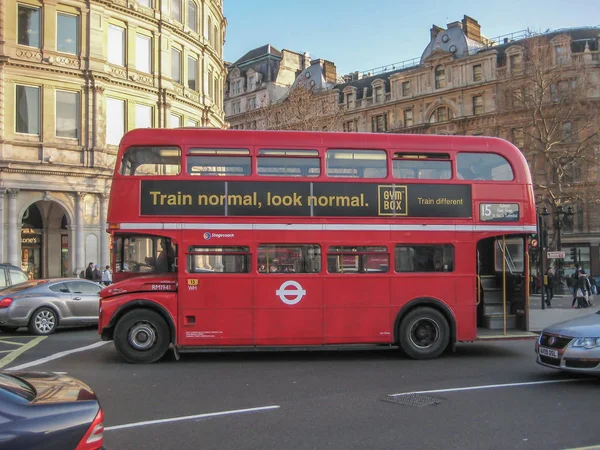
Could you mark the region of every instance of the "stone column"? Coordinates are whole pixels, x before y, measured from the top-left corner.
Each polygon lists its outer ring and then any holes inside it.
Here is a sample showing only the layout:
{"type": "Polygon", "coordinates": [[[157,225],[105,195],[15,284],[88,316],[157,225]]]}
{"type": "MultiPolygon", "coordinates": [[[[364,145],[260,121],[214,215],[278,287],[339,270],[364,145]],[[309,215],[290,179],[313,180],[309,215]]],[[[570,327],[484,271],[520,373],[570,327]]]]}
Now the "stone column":
{"type": "Polygon", "coordinates": [[[76,225],[75,250],[76,272],[86,268],[86,264],[84,258],[85,254],[84,245],[84,216],[83,212],[85,193],[83,192],[77,192],[75,196],[75,207],[76,225]]]}
{"type": "Polygon", "coordinates": [[[5,195],[6,189],[0,187],[0,262],[5,262],[5,247],[4,249],[5,242],[4,237],[5,225],[4,202],[5,195]]]}
{"type": "Polygon", "coordinates": [[[110,263],[109,235],[106,231],[107,227],[108,198],[109,198],[108,194],[101,194],[100,198],[100,260],[101,268],[104,269],[104,267],[110,263]]]}
{"type": "Polygon", "coordinates": [[[74,276],[78,277],[81,270],[81,268],[78,268],[76,260],[75,244],[76,236],[76,225],[71,225],[71,223],[68,227],[69,233],[69,255],[70,265],[69,276],[74,276]]]}
{"type": "Polygon", "coordinates": [[[20,241],[17,213],[17,198],[19,191],[18,189],[7,189],[8,197],[8,219],[7,244],[8,262],[20,267],[20,257],[18,253],[20,241]]]}

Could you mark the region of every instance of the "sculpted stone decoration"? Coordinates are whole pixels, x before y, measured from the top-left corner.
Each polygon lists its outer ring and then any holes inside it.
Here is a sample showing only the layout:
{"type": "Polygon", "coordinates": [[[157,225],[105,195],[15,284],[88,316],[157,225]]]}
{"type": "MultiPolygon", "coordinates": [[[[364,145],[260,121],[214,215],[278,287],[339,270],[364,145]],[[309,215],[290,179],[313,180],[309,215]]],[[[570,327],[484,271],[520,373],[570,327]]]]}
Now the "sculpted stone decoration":
{"type": "Polygon", "coordinates": [[[11,188],[12,189],[7,189],[6,193],[7,192],[9,199],[16,199],[19,193],[19,189],[11,188]]]}
{"type": "Polygon", "coordinates": [[[127,74],[126,69],[113,66],[109,66],[108,73],[116,77],[125,79],[127,78],[127,74]]]}
{"type": "Polygon", "coordinates": [[[16,54],[16,56],[22,58],[33,61],[37,62],[41,62],[42,60],[42,56],[41,52],[29,50],[17,49],[16,54]]]}
{"type": "Polygon", "coordinates": [[[55,57],[55,62],[60,65],[76,68],[80,68],[81,64],[81,60],[77,57],[56,56],[58,57],[55,57]]]}

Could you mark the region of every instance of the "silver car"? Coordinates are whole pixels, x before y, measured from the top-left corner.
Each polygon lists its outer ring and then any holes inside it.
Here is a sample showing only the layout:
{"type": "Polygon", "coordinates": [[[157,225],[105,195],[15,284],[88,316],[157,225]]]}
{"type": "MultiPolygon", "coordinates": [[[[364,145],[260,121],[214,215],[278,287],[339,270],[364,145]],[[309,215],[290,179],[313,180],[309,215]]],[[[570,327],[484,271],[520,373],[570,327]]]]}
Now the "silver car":
{"type": "Polygon", "coordinates": [[[536,344],[537,362],[544,366],[571,372],[600,374],[600,311],[595,313],[552,325],[543,330],[536,344]]]}
{"type": "Polygon", "coordinates": [[[57,326],[93,325],[98,322],[99,308],[99,293],[103,286],[98,283],[78,278],[60,278],[44,280],[33,280],[11,286],[0,291],[0,331],[11,332],[20,327],[27,327],[31,333],[39,335],[48,335],[54,332],[57,326]]]}

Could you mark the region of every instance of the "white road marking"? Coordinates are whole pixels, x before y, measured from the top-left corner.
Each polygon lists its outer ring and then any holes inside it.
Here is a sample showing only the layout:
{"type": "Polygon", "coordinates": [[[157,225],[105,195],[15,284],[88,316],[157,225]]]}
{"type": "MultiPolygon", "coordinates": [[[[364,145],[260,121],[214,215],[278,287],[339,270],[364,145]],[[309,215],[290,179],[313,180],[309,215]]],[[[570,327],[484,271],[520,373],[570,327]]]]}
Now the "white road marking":
{"type": "Polygon", "coordinates": [[[512,383],[488,385],[472,386],[453,388],[433,390],[405,392],[406,393],[387,394],[391,397],[416,394],[430,394],[437,393],[454,392],[476,390],[511,387],[517,387],[535,385],[551,384],[558,383],[569,382],[584,381],[584,379],[562,379],[558,380],[551,380],[530,382],[512,383]]]}
{"type": "Polygon", "coordinates": [[[159,424],[181,421],[213,417],[237,414],[272,410],[280,408],[279,404],[278,405],[267,406],[244,409],[224,411],[186,416],[183,416],[171,418],[146,421],[127,424],[107,427],[104,428],[105,431],[109,431],[159,424]]]}
{"type": "Polygon", "coordinates": [[[57,353],[43,358],[19,365],[14,367],[8,368],[5,370],[22,370],[31,367],[43,364],[47,362],[67,356],[71,354],[93,349],[99,347],[108,343],[108,341],[100,341],[90,345],[69,350],[57,353]]]}

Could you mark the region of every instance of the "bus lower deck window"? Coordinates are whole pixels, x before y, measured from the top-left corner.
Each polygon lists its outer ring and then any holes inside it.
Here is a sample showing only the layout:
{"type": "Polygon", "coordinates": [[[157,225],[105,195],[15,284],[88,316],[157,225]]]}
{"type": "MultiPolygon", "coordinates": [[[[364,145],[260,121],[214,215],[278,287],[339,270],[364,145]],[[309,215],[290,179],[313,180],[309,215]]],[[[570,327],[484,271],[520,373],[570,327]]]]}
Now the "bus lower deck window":
{"type": "Polygon", "coordinates": [[[268,244],[263,244],[258,247],[258,258],[257,265],[259,273],[319,273],[321,270],[321,250],[320,246],[311,244],[292,245],[268,244]]]}
{"type": "Polygon", "coordinates": [[[189,273],[249,273],[251,268],[249,247],[200,247],[190,246],[188,250],[187,260],[189,273]]]}
{"type": "Polygon", "coordinates": [[[330,246],[327,259],[328,265],[328,272],[333,273],[344,273],[348,274],[367,273],[386,273],[389,269],[389,255],[386,247],[352,246],[330,246]]]}
{"type": "Polygon", "coordinates": [[[397,245],[395,249],[395,264],[396,272],[452,272],[454,269],[454,247],[451,245],[397,245]]]}

